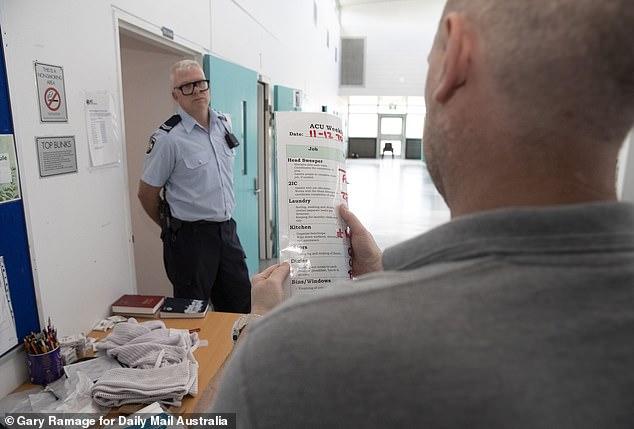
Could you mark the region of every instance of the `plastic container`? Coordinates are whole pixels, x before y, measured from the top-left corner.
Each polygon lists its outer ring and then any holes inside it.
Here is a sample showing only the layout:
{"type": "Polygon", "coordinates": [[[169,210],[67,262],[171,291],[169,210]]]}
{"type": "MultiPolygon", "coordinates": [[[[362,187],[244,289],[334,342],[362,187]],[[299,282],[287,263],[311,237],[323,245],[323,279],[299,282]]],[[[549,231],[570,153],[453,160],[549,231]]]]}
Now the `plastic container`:
{"type": "Polygon", "coordinates": [[[58,346],[57,348],[49,352],[41,354],[27,354],[28,358],[28,366],[31,382],[35,384],[45,385],[59,379],[64,373],[60,347],[58,346]]]}

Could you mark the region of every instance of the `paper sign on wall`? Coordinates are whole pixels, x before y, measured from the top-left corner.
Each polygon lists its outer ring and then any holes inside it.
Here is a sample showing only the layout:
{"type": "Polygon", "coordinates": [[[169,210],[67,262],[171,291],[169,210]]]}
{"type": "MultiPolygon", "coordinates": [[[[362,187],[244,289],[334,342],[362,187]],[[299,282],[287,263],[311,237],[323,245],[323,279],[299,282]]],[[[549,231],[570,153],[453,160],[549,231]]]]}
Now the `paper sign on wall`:
{"type": "Polygon", "coordinates": [[[0,355],[3,354],[18,344],[15,320],[10,298],[8,279],[3,257],[0,255],[0,355]]]}
{"type": "Polygon", "coordinates": [[[20,188],[18,178],[17,162],[15,153],[15,149],[13,135],[0,135],[0,203],[12,201],[16,200],[20,198],[20,188]]]}
{"type": "Polygon", "coordinates": [[[339,205],[347,202],[347,189],[345,159],[340,118],[326,113],[277,112],[275,116],[278,170],[278,200],[280,260],[291,263],[291,273],[285,286],[289,295],[300,293],[314,293],[332,286],[338,279],[351,279],[351,247],[346,225],[337,213],[339,205]]]}
{"type": "Polygon", "coordinates": [[[120,150],[121,144],[119,133],[119,123],[114,108],[113,98],[109,92],[105,91],[101,92],[86,92],[85,97],[86,127],[88,134],[88,140],[92,165],[96,167],[111,164],[118,163],[120,159],[120,150]]]}

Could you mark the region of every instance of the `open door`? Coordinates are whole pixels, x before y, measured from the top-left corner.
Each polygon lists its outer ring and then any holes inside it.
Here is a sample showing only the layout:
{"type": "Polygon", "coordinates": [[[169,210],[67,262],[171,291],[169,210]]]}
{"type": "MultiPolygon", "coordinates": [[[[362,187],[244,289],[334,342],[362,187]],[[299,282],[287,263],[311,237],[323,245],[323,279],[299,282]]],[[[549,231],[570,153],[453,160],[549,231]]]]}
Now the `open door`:
{"type": "Polygon", "coordinates": [[[268,83],[261,80],[258,83],[258,179],[260,185],[259,204],[260,260],[271,260],[275,255],[276,238],[275,193],[275,167],[274,163],[276,158],[272,135],[272,109],[270,97],[270,87],[268,83]]]}
{"type": "Polygon", "coordinates": [[[379,114],[379,133],[377,153],[382,159],[386,154],[392,158],[404,158],[405,146],[405,115],[383,115],[379,114]]]}
{"type": "MultiPolygon", "coordinates": [[[[273,94],[273,108],[275,112],[282,111],[301,111],[301,92],[300,90],[279,85],[274,85],[273,94]]],[[[273,257],[278,257],[279,253],[279,246],[277,234],[278,217],[276,200],[277,202],[277,187],[274,179],[271,179],[273,184],[271,192],[273,196],[272,200],[273,202],[272,215],[274,220],[273,223],[275,225],[273,247],[273,257]]],[[[272,154],[273,178],[277,170],[275,145],[272,143],[273,149],[272,154]]]]}
{"type": "Polygon", "coordinates": [[[231,119],[233,132],[240,142],[240,146],[236,148],[236,158],[234,168],[234,189],[236,200],[236,207],[233,217],[237,223],[239,237],[247,256],[247,264],[250,277],[258,272],[259,264],[259,258],[258,195],[260,191],[258,179],[257,109],[258,89],[258,78],[256,72],[243,67],[206,54],[203,63],[205,74],[210,79],[211,101],[211,106],[218,111],[227,114],[231,119]]]}

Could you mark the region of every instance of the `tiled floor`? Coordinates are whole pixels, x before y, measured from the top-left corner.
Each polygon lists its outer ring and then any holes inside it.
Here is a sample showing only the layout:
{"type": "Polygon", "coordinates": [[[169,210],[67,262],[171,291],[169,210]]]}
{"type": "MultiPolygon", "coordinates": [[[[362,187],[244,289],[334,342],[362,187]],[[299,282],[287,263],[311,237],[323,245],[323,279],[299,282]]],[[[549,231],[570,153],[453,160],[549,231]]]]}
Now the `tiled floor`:
{"type": "Polygon", "coordinates": [[[383,159],[347,159],[347,168],[349,207],[372,233],[381,249],[413,237],[449,220],[449,210],[432,183],[425,166],[421,161],[385,158],[383,159]]]}

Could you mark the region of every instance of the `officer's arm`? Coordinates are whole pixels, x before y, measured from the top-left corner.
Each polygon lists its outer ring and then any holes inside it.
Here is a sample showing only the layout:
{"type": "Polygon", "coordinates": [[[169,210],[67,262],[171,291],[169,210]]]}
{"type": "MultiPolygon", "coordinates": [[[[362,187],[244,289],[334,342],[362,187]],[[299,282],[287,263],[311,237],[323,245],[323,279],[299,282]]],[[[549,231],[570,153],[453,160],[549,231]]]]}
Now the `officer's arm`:
{"type": "Polygon", "coordinates": [[[157,187],[149,185],[141,180],[139,183],[138,192],[137,194],[142,206],[146,212],[155,223],[160,226],[159,204],[161,187],[157,187]]]}

